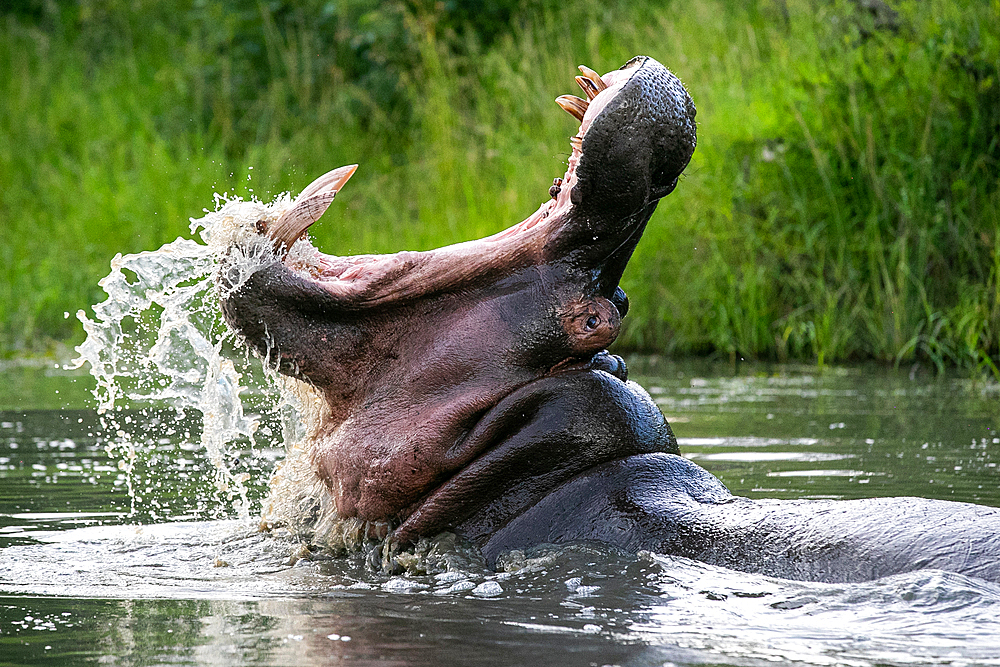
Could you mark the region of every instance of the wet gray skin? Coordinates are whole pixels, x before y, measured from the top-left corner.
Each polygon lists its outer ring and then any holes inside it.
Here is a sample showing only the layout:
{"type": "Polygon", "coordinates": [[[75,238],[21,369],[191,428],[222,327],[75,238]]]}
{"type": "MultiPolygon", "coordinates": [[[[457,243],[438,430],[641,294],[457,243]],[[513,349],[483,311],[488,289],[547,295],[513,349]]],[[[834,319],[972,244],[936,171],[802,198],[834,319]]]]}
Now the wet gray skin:
{"type": "MultiPolygon", "coordinates": [[[[566,174],[550,189],[550,200],[526,220],[494,236],[431,251],[378,256],[318,256],[316,269],[304,274],[277,260],[235,286],[223,277],[223,310],[228,321],[258,353],[281,371],[315,385],[326,401],[325,422],[311,445],[312,461],[340,516],[386,526],[400,544],[453,529],[477,544],[491,562],[503,551],[544,543],[596,540],[630,551],[644,549],[685,556],[740,570],[808,580],[854,581],[930,566],[1000,581],[1000,510],[975,505],[908,498],[853,501],[756,501],[732,496],[716,478],[681,456],[666,420],[643,389],[627,380],[624,362],[604,350],[617,338],[628,300],[617,284],[659,199],[673,191],[696,146],[695,107],[679,80],[655,60],[640,56],[602,77],[585,68],[578,80],[588,99],[561,97],[559,104],[581,121],[566,174]]],[[[281,254],[320,216],[355,169],[337,169],[309,186],[282,219],[262,227],[281,254]]]]}

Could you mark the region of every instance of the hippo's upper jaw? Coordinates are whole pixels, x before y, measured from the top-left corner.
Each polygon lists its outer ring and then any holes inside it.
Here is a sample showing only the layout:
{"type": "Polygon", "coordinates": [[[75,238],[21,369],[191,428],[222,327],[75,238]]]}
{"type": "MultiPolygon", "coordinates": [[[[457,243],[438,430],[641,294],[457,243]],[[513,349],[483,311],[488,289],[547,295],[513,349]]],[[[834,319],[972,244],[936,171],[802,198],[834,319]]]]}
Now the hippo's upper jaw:
{"type": "MultiPolygon", "coordinates": [[[[505,398],[556,372],[574,368],[615,368],[602,351],[615,340],[628,302],[617,283],[659,198],[671,192],[695,147],[695,108],[679,80],[653,59],[638,57],[602,78],[587,69],[579,80],[589,100],[563,97],[558,102],[581,121],[565,176],[550,191],[551,198],[526,220],[493,236],[426,252],[342,257],[321,254],[300,243],[285,261],[277,261],[222,289],[225,317],[249,344],[283,372],[311,382],[325,397],[327,418],[313,446],[314,465],[331,492],[339,516],[401,523],[450,480],[503,441],[509,415],[495,413],[505,398]]],[[[352,165],[329,173],[307,188],[280,220],[261,224],[282,256],[322,213],[355,169],[352,165]]],[[[638,451],[675,451],[672,438],[656,408],[645,442],[597,455],[600,461],[638,451]]]]}
{"type": "Polygon", "coordinates": [[[680,81],[656,61],[646,57],[635,57],[618,70],[600,77],[583,66],[584,76],[577,78],[590,100],[561,95],[557,103],[582,121],[579,131],[571,140],[573,152],[554,207],[544,213],[563,223],[552,241],[552,255],[566,257],[580,254],[576,261],[600,268],[599,293],[607,297],[613,293],[635,246],[658,200],[672,191],[692,155],[696,143],[695,106],[680,81]]]}

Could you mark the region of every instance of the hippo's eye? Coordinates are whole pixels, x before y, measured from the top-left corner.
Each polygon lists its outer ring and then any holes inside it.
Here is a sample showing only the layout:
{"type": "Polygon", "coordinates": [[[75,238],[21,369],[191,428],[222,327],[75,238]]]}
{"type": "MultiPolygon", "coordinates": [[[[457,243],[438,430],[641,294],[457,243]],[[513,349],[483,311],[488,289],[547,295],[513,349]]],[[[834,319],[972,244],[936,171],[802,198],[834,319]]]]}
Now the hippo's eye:
{"type": "Polygon", "coordinates": [[[588,319],[585,324],[586,330],[592,330],[596,328],[599,323],[599,318],[595,315],[591,315],[588,319]]]}

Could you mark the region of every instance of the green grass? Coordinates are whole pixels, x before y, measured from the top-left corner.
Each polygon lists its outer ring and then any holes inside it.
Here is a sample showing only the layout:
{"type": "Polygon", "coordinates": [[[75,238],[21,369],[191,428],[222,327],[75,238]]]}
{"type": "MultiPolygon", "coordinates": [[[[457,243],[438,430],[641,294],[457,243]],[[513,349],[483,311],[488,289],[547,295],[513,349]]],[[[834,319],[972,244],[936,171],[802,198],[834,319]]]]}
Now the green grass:
{"type": "Polygon", "coordinates": [[[997,371],[1000,345],[1000,1],[903,0],[875,13],[849,1],[777,0],[750,4],[700,0],[684,3],[528,2],[488,25],[466,26],[450,10],[414,3],[285,3],[177,4],[148,0],[136,3],[97,2],[56,15],[0,15],[0,349],[7,355],[43,351],[54,343],[77,343],[83,335],[70,313],[103,299],[98,283],[113,255],[157,247],[187,232],[188,219],[212,204],[215,191],[268,198],[303,186],[329,168],[358,161],[362,167],[313,234],[324,250],[343,254],[429,248],[497,231],[529,215],[547,196],[547,187],[564,169],[574,122],[551,101],[573,91],[575,66],[584,63],[605,72],[640,52],[655,57],[681,76],[699,108],[699,148],[677,191],[662,202],[622,282],[633,303],[619,347],[672,353],[811,360],[822,364],[861,358],[997,371]]]}

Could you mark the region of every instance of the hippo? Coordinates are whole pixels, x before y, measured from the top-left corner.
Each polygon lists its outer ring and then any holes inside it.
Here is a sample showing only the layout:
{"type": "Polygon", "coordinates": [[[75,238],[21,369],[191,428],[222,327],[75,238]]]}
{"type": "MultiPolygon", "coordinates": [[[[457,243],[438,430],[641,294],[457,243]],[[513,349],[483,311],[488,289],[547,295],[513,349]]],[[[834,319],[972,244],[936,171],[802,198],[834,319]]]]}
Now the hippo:
{"type": "Polygon", "coordinates": [[[352,256],[325,255],[298,242],[352,175],[357,165],[339,168],[314,181],[276,220],[261,220],[257,227],[273,251],[247,275],[234,276],[231,261],[220,270],[220,302],[226,321],[269,367],[310,385],[321,401],[321,418],[306,446],[310,471],[337,517],[379,527],[382,535],[400,546],[449,530],[475,545],[491,566],[504,553],[543,544],[595,542],[628,552],[650,551],[689,558],[736,570],[802,580],[851,583],[929,567],[1000,582],[1000,509],[917,497],[852,500],[753,500],[732,495],[715,476],[681,456],[670,426],[649,395],[628,377],[624,361],[606,350],[616,340],[630,304],[618,282],[660,199],[673,192],[696,147],[695,105],[679,79],[653,58],[639,56],[603,76],[583,66],[577,80],[587,98],[561,96],[555,101],[579,122],[565,174],[550,187],[548,200],[525,220],[495,235],[424,252],[352,256]]]}

